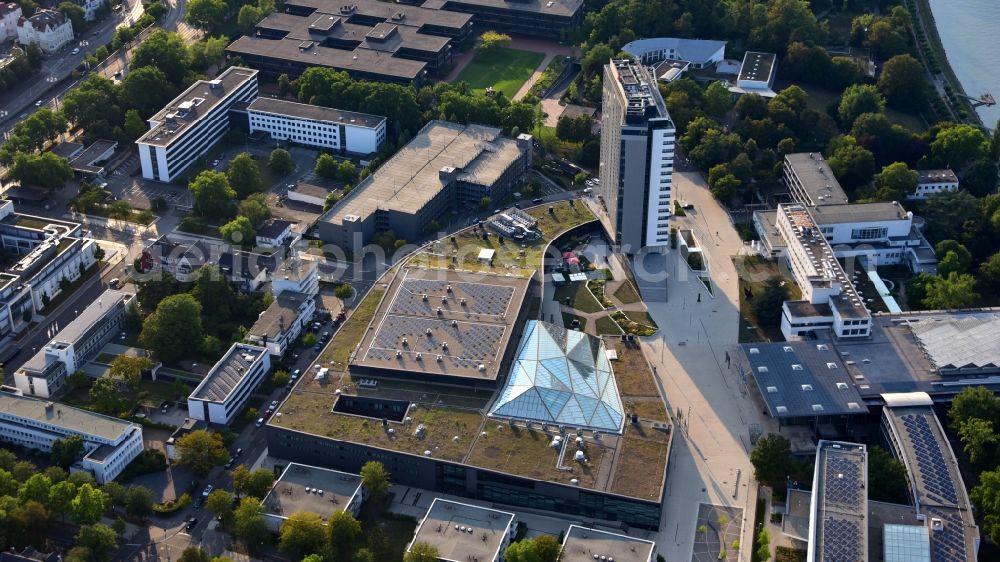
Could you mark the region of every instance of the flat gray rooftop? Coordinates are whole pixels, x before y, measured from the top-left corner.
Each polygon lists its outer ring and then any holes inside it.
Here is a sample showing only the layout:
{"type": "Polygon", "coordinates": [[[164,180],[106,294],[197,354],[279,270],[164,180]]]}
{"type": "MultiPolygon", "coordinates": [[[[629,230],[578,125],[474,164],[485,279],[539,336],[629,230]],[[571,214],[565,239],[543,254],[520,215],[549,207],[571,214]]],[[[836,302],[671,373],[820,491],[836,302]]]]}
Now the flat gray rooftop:
{"type": "Polygon", "coordinates": [[[311,296],[293,291],[284,291],[272,301],[271,305],[260,315],[255,323],[247,332],[247,336],[266,337],[268,341],[272,341],[286,331],[294,322],[298,322],[298,309],[311,296]]]}
{"type": "Polygon", "coordinates": [[[332,42],[331,47],[351,51],[358,49],[365,49],[393,53],[402,48],[433,53],[438,53],[446,49],[452,40],[448,37],[423,33],[405,18],[401,20],[392,20],[374,25],[351,23],[350,16],[338,14],[328,8],[323,10],[319,10],[307,16],[298,16],[286,13],[271,14],[257,25],[257,30],[285,33],[284,40],[332,42]],[[343,42],[341,46],[335,45],[337,41],[343,42]]]}
{"type": "Polygon", "coordinates": [[[938,369],[953,370],[966,369],[983,369],[1000,370],[1000,310],[992,311],[944,314],[935,316],[917,314],[909,324],[919,346],[938,369]]]}
{"type": "Polygon", "coordinates": [[[748,361],[752,375],[771,415],[777,418],[804,417],[859,414],[867,411],[863,401],[836,351],[826,342],[750,343],[742,344],[743,352],[748,361]]]}
{"type": "MultiPolygon", "coordinates": [[[[352,0],[348,5],[355,7],[353,11],[343,15],[348,16],[356,14],[396,22],[402,21],[406,25],[419,28],[426,25],[457,30],[464,28],[472,21],[472,15],[436,9],[426,6],[416,6],[397,3],[389,3],[376,0],[352,0]],[[402,20],[393,20],[394,14],[404,14],[402,20]]],[[[287,0],[285,4],[286,8],[310,8],[318,12],[340,14],[340,4],[333,0],[287,0]]]]}
{"type": "Polygon", "coordinates": [[[698,64],[704,64],[721,49],[725,48],[727,42],[723,41],[669,37],[661,37],[635,40],[623,46],[621,50],[634,56],[641,57],[645,54],[654,51],[671,50],[675,51],[675,58],[681,60],[698,64]]]}
{"type": "Polygon", "coordinates": [[[812,205],[849,204],[847,195],[835,177],[831,169],[821,154],[817,153],[794,153],[785,155],[785,165],[791,168],[795,175],[802,184],[802,188],[809,200],[800,202],[812,205]]]}
{"type": "Polygon", "coordinates": [[[385,117],[330,108],[264,97],[258,97],[247,107],[249,111],[299,118],[370,128],[374,128],[386,121],[385,117]]]}
{"type": "Polygon", "coordinates": [[[745,55],[738,78],[738,80],[756,81],[767,81],[774,65],[776,56],[772,53],[750,52],[748,51],[745,55]]]}
{"type": "Polygon", "coordinates": [[[935,183],[952,182],[956,183],[959,181],[956,174],[950,169],[935,169],[933,170],[918,170],[918,182],[922,184],[925,183],[935,183]]]}
{"type": "Polygon", "coordinates": [[[304,511],[319,514],[325,522],[331,513],[348,508],[351,500],[361,488],[362,480],[360,476],[333,470],[294,463],[290,463],[262,502],[266,515],[286,517],[295,512],[304,511]]]}
{"type": "Polygon", "coordinates": [[[490,561],[495,558],[509,531],[515,516],[511,513],[436,498],[432,503],[425,517],[415,532],[414,542],[421,542],[429,544],[437,548],[441,560],[452,562],[466,562],[470,560],[490,561]]]}
{"type": "Polygon", "coordinates": [[[230,97],[234,91],[255,80],[257,76],[257,70],[240,67],[230,67],[212,81],[198,80],[153,116],[150,120],[161,123],[147,132],[135,142],[165,147],[183,135],[185,131],[191,128],[217,106],[230,97]],[[191,103],[195,99],[203,100],[198,103],[191,103]],[[168,118],[173,121],[168,123],[168,118]]]}
{"type": "Polygon", "coordinates": [[[116,441],[124,434],[134,429],[140,429],[137,425],[126,421],[71,407],[63,404],[0,392],[0,420],[21,418],[35,422],[56,427],[68,432],[92,435],[110,441],[116,441]],[[51,408],[46,406],[52,404],[51,408]]]}
{"type": "Polygon", "coordinates": [[[821,225],[866,222],[882,222],[908,219],[907,211],[897,202],[873,202],[871,203],[863,203],[820,205],[811,208],[810,210],[817,224],[821,225]]]}
{"type": "Polygon", "coordinates": [[[320,217],[321,221],[340,223],[348,216],[366,217],[377,209],[413,213],[431,201],[446,185],[440,176],[441,169],[448,167],[456,168],[460,180],[479,185],[492,185],[522,153],[515,140],[501,138],[501,129],[477,125],[464,125],[443,121],[431,121],[405,146],[371,175],[360,183],[336,205],[320,217]]]}
{"type": "Polygon", "coordinates": [[[265,348],[245,344],[235,343],[227,352],[214,366],[189,397],[212,402],[223,402],[256,363],[263,360],[267,352],[265,348]]]}
{"type": "Polygon", "coordinates": [[[652,557],[655,543],[645,540],[619,534],[596,530],[576,525],[571,525],[564,539],[562,554],[560,558],[560,562],[594,562],[594,560],[613,560],[617,562],[648,562],[652,557]]]}
{"type": "Polygon", "coordinates": [[[411,81],[419,77],[426,67],[424,62],[400,58],[372,50],[358,49],[352,51],[326,47],[314,42],[304,42],[280,39],[270,39],[242,36],[228,46],[225,51],[234,54],[244,54],[298,62],[312,66],[330,67],[339,70],[385,75],[411,81]]]}

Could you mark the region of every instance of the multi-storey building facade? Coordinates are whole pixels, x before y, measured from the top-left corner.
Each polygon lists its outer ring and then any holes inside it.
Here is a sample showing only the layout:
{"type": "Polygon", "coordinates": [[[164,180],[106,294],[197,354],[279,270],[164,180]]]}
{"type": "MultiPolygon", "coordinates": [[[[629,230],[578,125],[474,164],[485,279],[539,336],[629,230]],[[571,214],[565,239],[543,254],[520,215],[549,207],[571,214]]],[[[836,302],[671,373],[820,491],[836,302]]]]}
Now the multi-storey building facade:
{"type": "Polygon", "coordinates": [[[669,244],[669,219],[673,210],[672,183],[675,136],[675,128],[655,81],[644,66],[630,60],[612,60],[604,69],[604,82],[601,151],[600,188],[609,216],[608,230],[613,243],[626,253],[633,254],[646,246],[661,247],[669,244]]]}
{"type": "Polygon", "coordinates": [[[212,81],[199,80],[149,120],[150,130],[137,140],[143,178],[165,182],[173,182],[220,140],[230,127],[229,110],[239,102],[250,103],[258,94],[257,71],[240,67],[230,67],[212,81]]]}
{"type": "Polygon", "coordinates": [[[265,132],[276,140],[286,140],[298,144],[316,147],[343,154],[367,156],[376,152],[386,137],[386,118],[377,116],[262,97],[253,101],[247,108],[250,133],[265,132]]]}
{"type": "Polygon", "coordinates": [[[18,42],[23,45],[37,44],[41,50],[47,53],[54,53],[73,40],[74,34],[71,21],[61,12],[43,9],[39,9],[30,17],[20,17],[17,26],[18,42]]]}
{"type": "Polygon", "coordinates": [[[46,398],[58,395],[67,388],[67,376],[77,371],[120,331],[128,304],[134,299],[133,295],[109,289],[86,308],[69,324],[61,330],[33,357],[14,374],[15,386],[24,394],[46,398]]]}
{"type": "Polygon", "coordinates": [[[955,191],[959,189],[959,180],[956,174],[951,169],[936,169],[934,170],[918,170],[918,183],[914,192],[906,195],[908,200],[924,200],[930,195],[943,192],[951,191],[955,191]]]}
{"type": "Polygon", "coordinates": [[[189,396],[187,402],[189,417],[215,424],[229,424],[242,409],[254,391],[266,377],[271,367],[270,356],[264,347],[235,343],[213,367],[201,382],[189,396]]]}
{"type": "Polygon", "coordinates": [[[0,440],[27,448],[49,452],[56,440],[76,435],[81,436],[84,442],[84,457],[71,466],[71,471],[83,471],[91,473],[99,484],[103,484],[112,480],[120,474],[124,468],[144,450],[141,426],[118,419],[55,403],[22,396],[15,392],[0,391],[0,440]]]}
{"type": "Polygon", "coordinates": [[[18,33],[17,28],[17,24],[22,15],[22,9],[20,5],[12,2],[4,2],[0,4],[0,42],[5,42],[10,39],[17,37],[18,33]]]}

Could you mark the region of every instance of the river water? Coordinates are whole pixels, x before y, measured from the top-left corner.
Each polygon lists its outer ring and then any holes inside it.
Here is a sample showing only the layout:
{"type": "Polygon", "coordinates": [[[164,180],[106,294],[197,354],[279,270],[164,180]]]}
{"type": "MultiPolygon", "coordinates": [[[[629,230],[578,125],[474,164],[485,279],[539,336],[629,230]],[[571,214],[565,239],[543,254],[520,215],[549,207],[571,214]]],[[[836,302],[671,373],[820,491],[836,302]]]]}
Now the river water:
{"type": "MultiPolygon", "coordinates": [[[[939,35],[947,55],[948,62],[968,95],[975,97],[988,92],[1000,101],[1000,64],[997,57],[996,45],[1000,32],[1000,0],[929,0],[939,35]]],[[[992,107],[981,107],[976,109],[986,127],[993,128],[1000,117],[1000,104],[992,107]]]]}

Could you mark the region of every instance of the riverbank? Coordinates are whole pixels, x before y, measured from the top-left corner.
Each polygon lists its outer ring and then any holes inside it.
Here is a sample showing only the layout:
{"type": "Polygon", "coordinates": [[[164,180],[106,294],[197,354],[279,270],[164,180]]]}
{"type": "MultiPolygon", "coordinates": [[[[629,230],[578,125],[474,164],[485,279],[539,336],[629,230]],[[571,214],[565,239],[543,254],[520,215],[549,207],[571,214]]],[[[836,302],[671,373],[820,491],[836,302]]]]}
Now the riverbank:
{"type": "Polygon", "coordinates": [[[953,120],[958,122],[965,121],[983,127],[982,119],[969,101],[965,89],[952,68],[941,40],[929,0],[906,0],[905,4],[914,20],[914,27],[923,33],[916,33],[917,47],[926,69],[932,78],[932,84],[936,93],[943,101],[953,120]],[[921,34],[926,40],[926,46],[919,41],[921,34]]]}

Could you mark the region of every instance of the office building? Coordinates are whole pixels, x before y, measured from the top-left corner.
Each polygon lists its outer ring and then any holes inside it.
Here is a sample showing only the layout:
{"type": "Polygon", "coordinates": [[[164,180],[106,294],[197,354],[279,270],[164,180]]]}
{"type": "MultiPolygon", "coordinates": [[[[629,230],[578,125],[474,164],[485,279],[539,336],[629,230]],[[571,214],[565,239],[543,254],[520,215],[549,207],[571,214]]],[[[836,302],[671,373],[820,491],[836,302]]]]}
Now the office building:
{"type": "Polygon", "coordinates": [[[12,2],[4,2],[0,4],[0,42],[5,42],[12,38],[16,38],[18,34],[17,24],[22,15],[22,9],[20,5],[12,2]]]}
{"type": "Polygon", "coordinates": [[[56,396],[68,388],[67,377],[82,369],[84,364],[99,353],[101,349],[119,333],[123,324],[127,306],[133,301],[134,295],[113,290],[107,290],[94,302],[81,311],[77,317],[64,327],[36,354],[14,373],[15,386],[24,394],[47,398],[56,396]]]}
{"type": "Polygon", "coordinates": [[[367,244],[378,231],[392,230],[399,239],[417,240],[423,237],[429,224],[450,208],[475,208],[485,196],[494,201],[501,201],[523,184],[531,165],[532,137],[523,133],[515,140],[503,138],[499,128],[476,125],[464,125],[441,121],[431,121],[423,127],[411,141],[319,218],[317,225],[321,240],[348,249],[367,244]]]}
{"type": "Polygon", "coordinates": [[[236,103],[250,103],[258,94],[257,71],[240,67],[229,67],[213,80],[198,80],[163,109],[149,119],[150,130],[137,140],[143,178],[165,182],[175,181],[213,146],[220,140],[230,127],[229,111],[236,103]]]}
{"type": "Polygon", "coordinates": [[[423,7],[469,14],[473,16],[475,26],[477,30],[490,29],[517,36],[538,37],[554,40],[561,40],[565,32],[582,23],[585,11],[584,0],[521,0],[514,2],[499,0],[427,0],[420,3],[423,7]]]}
{"type": "Polygon", "coordinates": [[[612,60],[604,69],[603,109],[601,139],[600,189],[608,214],[604,222],[612,243],[628,254],[635,254],[645,247],[663,247],[669,244],[669,220],[673,209],[672,182],[674,154],[675,128],[654,79],[643,65],[629,60],[612,60]]]}
{"type": "Polygon", "coordinates": [[[949,169],[936,169],[934,170],[918,170],[918,183],[916,189],[913,193],[907,195],[907,200],[924,200],[931,194],[949,191],[957,191],[959,188],[959,180],[955,173],[949,169]]]}
{"type": "Polygon", "coordinates": [[[665,37],[659,38],[641,39],[629,42],[620,49],[636,58],[643,64],[647,66],[653,66],[664,61],[685,62],[695,69],[707,69],[713,67],[725,59],[726,41],[665,37]]]}
{"type": "Polygon", "coordinates": [[[187,399],[188,417],[214,424],[227,425],[239,414],[254,391],[268,375],[271,369],[270,357],[266,349],[262,347],[238,343],[234,343],[226,353],[212,368],[187,399]]]}
{"type": "Polygon", "coordinates": [[[365,496],[365,490],[360,476],[329,469],[289,462],[271,489],[261,502],[264,512],[264,517],[269,529],[277,533],[289,515],[299,512],[319,513],[325,524],[332,513],[342,510],[356,517],[359,515],[365,496]]]}
{"type": "Polygon", "coordinates": [[[33,16],[27,17],[22,16],[18,19],[17,28],[18,43],[25,46],[36,44],[44,52],[51,55],[73,40],[74,34],[72,23],[62,12],[45,9],[37,9],[33,16]]]}
{"type": "Polygon", "coordinates": [[[822,441],[818,442],[813,479],[810,512],[808,560],[819,562],[853,561],[862,562],[868,560],[868,479],[867,452],[865,446],[852,443],[822,441]]]}
{"type": "Polygon", "coordinates": [[[50,452],[54,441],[76,435],[83,438],[84,457],[71,466],[70,471],[85,471],[91,473],[99,484],[104,484],[116,478],[128,464],[144,450],[142,427],[137,424],[56,403],[35,399],[0,390],[0,441],[8,442],[29,449],[50,452]]]}
{"type": "MultiPolygon", "coordinates": [[[[31,317],[44,310],[48,302],[63,292],[64,281],[75,282],[96,263],[95,252],[98,246],[95,241],[81,237],[81,224],[55,219],[16,213],[13,202],[0,200],[0,248],[15,260],[0,272],[0,338],[20,330],[30,322],[31,317]]],[[[0,360],[4,359],[2,351],[17,347],[14,343],[0,341],[0,360]]]]}
{"type": "Polygon", "coordinates": [[[259,346],[266,348],[272,356],[281,357],[302,332],[303,327],[311,320],[316,311],[316,302],[314,296],[292,291],[284,291],[275,297],[272,302],[247,332],[246,341],[259,346]]]}
{"type": "Polygon", "coordinates": [[[655,557],[655,543],[650,541],[621,534],[584,527],[577,525],[571,525],[565,535],[559,560],[563,562],[593,562],[594,560],[616,562],[652,562],[655,557]]]}
{"type": "Polygon", "coordinates": [[[336,4],[330,0],[294,0],[285,3],[285,11],[268,16],[258,24],[252,37],[244,36],[233,42],[226,50],[228,56],[237,56],[270,79],[286,73],[294,79],[308,68],[318,66],[346,72],[354,79],[421,85],[429,74],[435,74],[448,67],[452,59],[453,46],[468,37],[472,27],[472,17],[468,15],[403,4],[380,2],[376,0],[354,0],[349,4],[336,4]]]}
{"type": "Polygon", "coordinates": [[[319,148],[343,155],[369,156],[376,152],[385,139],[386,131],[386,118],[377,116],[269,98],[260,97],[251,102],[247,109],[250,133],[264,132],[277,141],[285,140],[297,144],[319,148]]]}
{"type": "Polygon", "coordinates": [[[435,548],[439,554],[438,560],[444,562],[467,562],[473,560],[481,562],[502,562],[504,553],[515,531],[515,514],[473,505],[435,498],[425,516],[416,529],[413,540],[407,547],[407,552],[417,543],[427,544],[435,548]]]}

